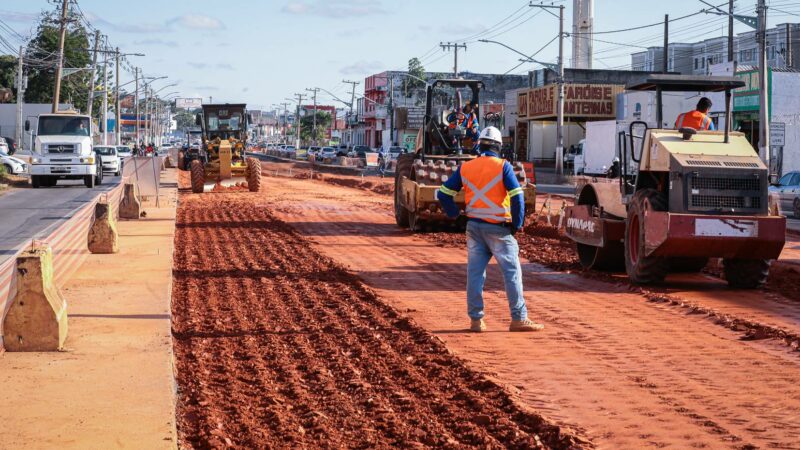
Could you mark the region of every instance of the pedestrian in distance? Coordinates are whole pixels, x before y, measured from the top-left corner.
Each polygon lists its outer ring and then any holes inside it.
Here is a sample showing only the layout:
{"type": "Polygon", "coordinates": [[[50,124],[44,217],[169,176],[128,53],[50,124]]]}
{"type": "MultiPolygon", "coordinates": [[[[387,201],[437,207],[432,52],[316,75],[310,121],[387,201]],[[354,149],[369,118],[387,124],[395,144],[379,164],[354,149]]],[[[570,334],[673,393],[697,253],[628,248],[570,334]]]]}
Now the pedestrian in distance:
{"type": "Polygon", "coordinates": [[[511,164],[499,157],[503,139],[500,132],[496,127],[488,127],[480,134],[478,142],[481,156],[461,165],[451,177],[438,190],[437,197],[448,217],[457,218],[460,212],[453,198],[461,189],[465,189],[467,225],[467,311],[471,321],[470,330],[474,332],[485,331],[483,291],[488,264],[493,256],[502,270],[511,316],[510,331],[540,331],[544,326],[529,320],[523,292],[522,273],[519,258],[519,247],[514,235],[522,228],[524,220],[524,192],[516,178],[511,164]]]}

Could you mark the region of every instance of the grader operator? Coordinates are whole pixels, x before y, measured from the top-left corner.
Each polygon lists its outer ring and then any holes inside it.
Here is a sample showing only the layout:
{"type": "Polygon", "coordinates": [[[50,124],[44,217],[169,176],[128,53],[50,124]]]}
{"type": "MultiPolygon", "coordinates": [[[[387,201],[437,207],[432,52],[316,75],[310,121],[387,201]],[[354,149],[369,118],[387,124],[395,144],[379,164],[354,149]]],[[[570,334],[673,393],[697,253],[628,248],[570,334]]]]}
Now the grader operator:
{"type": "Polygon", "coordinates": [[[242,177],[246,179],[249,191],[256,192],[260,189],[261,166],[258,159],[246,156],[247,130],[249,119],[245,104],[203,104],[203,113],[196,115],[196,122],[201,128],[202,147],[199,158],[192,160],[190,165],[192,192],[197,193],[203,193],[206,180],[220,182],[237,177],[242,177]]]}

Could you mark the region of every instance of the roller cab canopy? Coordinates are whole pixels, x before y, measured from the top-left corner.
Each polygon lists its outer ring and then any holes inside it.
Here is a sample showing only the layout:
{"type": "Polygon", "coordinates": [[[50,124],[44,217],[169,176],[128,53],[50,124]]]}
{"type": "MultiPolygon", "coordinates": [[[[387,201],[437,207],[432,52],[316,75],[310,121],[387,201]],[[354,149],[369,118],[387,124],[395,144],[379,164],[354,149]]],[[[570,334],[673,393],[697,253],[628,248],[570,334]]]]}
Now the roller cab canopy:
{"type": "Polygon", "coordinates": [[[745,82],[736,77],[722,76],[706,76],[686,75],[664,74],[650,74],[627,85],[625,90],[638,91],[654,91],[660,89],[661,91],[704,92],[722,92],[746,86],[745,82]]]}

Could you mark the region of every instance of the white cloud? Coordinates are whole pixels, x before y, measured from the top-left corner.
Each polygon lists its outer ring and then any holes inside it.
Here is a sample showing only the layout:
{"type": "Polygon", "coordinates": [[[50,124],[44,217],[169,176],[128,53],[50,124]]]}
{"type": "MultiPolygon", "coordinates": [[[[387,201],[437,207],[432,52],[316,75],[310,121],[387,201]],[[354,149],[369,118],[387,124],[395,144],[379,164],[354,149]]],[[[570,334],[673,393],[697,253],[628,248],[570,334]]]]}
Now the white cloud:
{"type": "Polygon", "coordinates": [[[222,22],[215,18],[199,14],[186,14],[176,18],[171,21],[181,25],[184,27],[192,29],[217,30],[226,28],[222,22]]]}
{"type": "Polygon", "coordinates": [[[387,10],[383,8],[381,2],[376,0],[293,0],[286,3],[282,8],[282,12],[289,14],[304,15],[313,15],[331,18],[342,18],[373,15],[386,14],[387,10]]]}
{"type": "Polygon", "coordinates": [[[375,73],[383,70],[384,65],[378,61],[358,61],[352,64],[341,68],[340,73],[344,75],[365,75],[375,73]]]}

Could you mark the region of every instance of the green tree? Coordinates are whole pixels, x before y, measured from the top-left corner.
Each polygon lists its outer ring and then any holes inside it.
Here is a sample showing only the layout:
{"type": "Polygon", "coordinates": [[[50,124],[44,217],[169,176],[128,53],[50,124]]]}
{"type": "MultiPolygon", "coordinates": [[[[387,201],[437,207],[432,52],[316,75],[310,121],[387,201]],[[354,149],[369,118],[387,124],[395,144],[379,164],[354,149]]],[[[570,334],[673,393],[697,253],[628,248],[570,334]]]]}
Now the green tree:
{"type": "Polygon", "coordinates": [[[331,126],[332,118],[330,113],[323,111],[317,111],[316,116],[316,136],[313,132],[314,126],[314,114],[312,110],[301,119],[301,130],[300,135],[302,141],[308,143],[316,140],[319,144],[325,139],[326,131],[331,126]]]}
{"type": "MultiPolygon", "coordinates": [[[[14,86],[17,73],[17,64],[18,58],[11,55],[2,55],[0,58],[0,88],[9,88],[16,92],[14,86]]],[[[15,102],[15,98],[10,101],[15,102]]]]}
{"type": "Polygon", "coordinates": [[[191,111],[185,110],[181,110],[176,112],[174,118],[176,121],[177,129],[184,131],[189,128],[195,127],[195,115],[191,111]]]}
{"type": "Polygon", "coordinates": [[[414,77],[404,77],[403,85],[403,89],[406,97],[409,98],[414,95],[414,90],[424,88],[425,84],[418,79],[425,80],[426,78],[426,73],[421,61],[415,57],[408,60],[408,74],[414,77]]]}
{"type": "MultiPolygon", "coordinates": [[[[57,62],[59,35],[58,18],[50,13],[43,13],[35,36],[29,43],[26,54],[28,58],[40,61],[48,61],[52,64],[39,64],[31,68],[29,75],[28,89],[25,94],[25,101],[31,103],[52,103],[55,85],[55,69],[57,62]]],[[[77,17],[73,17],[68,23],[64,49],[64,68],[85,68],[91,64],[91,58],[89,50],[89,41],[86,29],[77,17]]],[[[84,70],[62,77],[60,102],[69,102],[82,111],[86,111],[91,72],[84,70]]],[[[95,101],[95,111],[99,112],[102,98],[98,97],[95,101]]]]}

